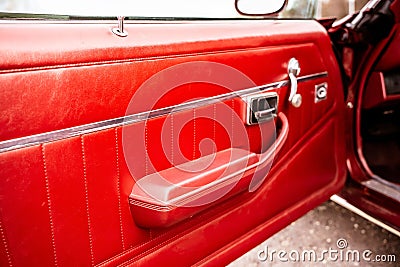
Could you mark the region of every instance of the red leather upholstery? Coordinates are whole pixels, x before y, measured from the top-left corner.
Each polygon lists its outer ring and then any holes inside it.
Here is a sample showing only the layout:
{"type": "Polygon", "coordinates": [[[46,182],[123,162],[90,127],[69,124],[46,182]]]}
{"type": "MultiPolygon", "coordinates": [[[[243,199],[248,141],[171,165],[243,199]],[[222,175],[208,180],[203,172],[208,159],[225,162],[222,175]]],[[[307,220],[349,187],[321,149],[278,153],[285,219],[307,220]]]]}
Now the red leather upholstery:
{"type": "MultiPolygon", "coordinates": [[[[43,144],[0,153],[0,205],[1,209],[0,232],[1,241],[0,266],[22,266],[75,265],[79,266],[131,264],[156,265],[225,264],[325,199],[341,187],[345,178],[343,140],[343,131],[341,127],[342,90],[338,68],[328,37],[323,28],[313,21],[231,21],[233,22],[157,23],[132,22],[125,26],[130,34],[127,38],[116,37],[110,32],[111,23],[5,23],[0,25],[0,34],[4,37],[0,43],[0,107],[0,141],[12,139],[124,116],[130,99],[142,83],[159,71],[183,62],[208,61],[222,63],[241,71],[258,85],[275,82],[287,79],[287,63],[292,56],[298,58],[303,76],[328,71],[329,77],[301,83],[299,89],[303,96],[303,104],[298,110],[287,103],[288,87],[279,88],[279,110],[287,115],[291,132],[264,185],[253,193],[243,193],[166,230],[143,229],[137,226],[131,217],[128,199],[134,184],[134,180],[126,164],[122,147],[122,129],[119,127],[43,144]],[[314,104],[315,85],[328,81],[329,89],[328,100],[314,104]]],[[[147,168],[148,160],[156,158],[155,168],[160,171],[172,166],[161,152],[159,144],[160,127],[164,118],[147,124],[148,155],[137,156],[136,161],[138,179],[153,171],[147,168]]],[[[157,108],[177,104],[188,99],[209,97],[225,93],[225,89],[210,85],[193,84],[177,88],[157,104],[157,108]]],[[[183,153],[198,159],[200,138],[208,136],[207,127],[195,127],[195,115],[182,135],[183,153]]],[[[217,126],[215,141],[219,151],[229,147],[224,131],[217,126]]],[[[258,131],[250,128],[251,151],[257,153],[261,150],[258,131]]],[[[241,112],[238,98],[228,103],[237,114],[241,112]]],[[[232,90],[244,89],[246,83],[232,83],[232,90]]]]}

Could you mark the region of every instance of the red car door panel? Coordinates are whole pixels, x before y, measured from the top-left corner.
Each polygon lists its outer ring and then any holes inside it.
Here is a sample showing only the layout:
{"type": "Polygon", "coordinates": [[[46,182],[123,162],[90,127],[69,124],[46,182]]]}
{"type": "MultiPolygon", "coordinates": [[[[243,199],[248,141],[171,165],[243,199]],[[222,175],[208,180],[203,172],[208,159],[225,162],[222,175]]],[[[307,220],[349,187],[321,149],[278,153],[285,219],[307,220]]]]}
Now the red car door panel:
{"type": "Polygon", "coordinates": [[[193,22],[178,23],[130,22],[125,26],[130,35],[124,39],[113,35],[108,22],[72,23],[46,23],[3,22],[0,26],[0,34],[7,37],[0,44],[0,105],[2,109],[0,116],[0,202],[1,266],[96,265],[224,265],[320,203],[341,188],[345,179],[343,120],[343,92],[339,69],[326,32],[316,21],[281,21],[265,20],[261,21],[193,22]],[[259,168],[247,170],[224,197],[193,207],[175,207],[158,211],[151,208],[152,200],[137,185],[140,180],[151,190],[165,197],[166,202],[179,196],[199,196],[190,191],[196,185],[202,196],[211,197],[219,192],[218,179],[257,163],[263,153],[270,155],[259,168]],[[261,91],[277,97],[277,119],[248,126],[246,97],[261,91]],[[288,77],[288,61],[295,57],[302,67],[296,82],[303,101],[297,109],[288,100],[292,84],[288,77]],[[200,174],[185,175],[181,169],[188,165],[198,167],[205,164],[200,174]],[[318,86],[327,86],[327,97],[319,101],[316,97],[318,86]],[[157,174],[170,178],[173,186],[158,185],[157,174]],[[242,165],[233,165],[231,156],[235,153],[245,160],[242,165]],[[251,190],[254,173],[261,182],[251,190]],[[177,191],[174,185],[178,183],[185,185],[177,191]],[[146,200],[135,206],[141,197],[146,200]]]}

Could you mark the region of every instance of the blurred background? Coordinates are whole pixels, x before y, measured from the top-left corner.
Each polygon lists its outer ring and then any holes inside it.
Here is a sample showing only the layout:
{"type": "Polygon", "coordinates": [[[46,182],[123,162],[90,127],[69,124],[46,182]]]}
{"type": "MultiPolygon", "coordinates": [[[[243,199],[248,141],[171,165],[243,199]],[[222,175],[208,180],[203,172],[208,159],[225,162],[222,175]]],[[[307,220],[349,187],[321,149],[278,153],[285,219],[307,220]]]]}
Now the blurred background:
{"type": "Polygon", "coordinates": [[[331,17],[342,18],[359,10],[369,1],[367,0],[289,0],[286,9],[282,12],[281,17],[300,18],[308,18],[312,17],[314,18],[331,17]]]}

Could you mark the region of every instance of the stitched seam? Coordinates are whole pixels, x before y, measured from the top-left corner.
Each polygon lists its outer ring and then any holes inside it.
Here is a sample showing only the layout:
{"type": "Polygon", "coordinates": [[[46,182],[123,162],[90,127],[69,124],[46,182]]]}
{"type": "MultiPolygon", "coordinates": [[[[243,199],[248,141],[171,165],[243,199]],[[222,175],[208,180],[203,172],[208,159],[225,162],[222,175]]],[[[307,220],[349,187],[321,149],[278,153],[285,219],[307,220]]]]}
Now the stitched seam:
{"type": "MultiPolygon", "coordinates": [[[[175,166],[174,163],[174,116],[171,112],[170,118],[171,116],[171,165],[174,166],[175,166]]],[[[179,143],[179,140],[178,141],[179,143]]]]}
{"type": "Polygon", "coordinates": [[[194,161],[196,154],[196,111],[197,110],[193,109],[193,153],[192,158],[194,161]]]}
{"type": "Polygon", "coordinates": [[[262,47],[247,48],[235,49],[219,50],[207,52],[199,52],[178,54],[174,55],[158,56],[142,57],[125,59],[117,60],[107,60],[90,62],[82,63],[77,63],[61,64],[50,66],[33,67],[12,69],[6,70],[1,70],[0,74],[35,71],[48,70],[64,68],[81,67],[103,65],[109,65],[114,64],[127,63],[157,60],[164,59],[172,59],[186,57],[193,57],[207,55],[211,55],[224,54],[236,52],[256,51],[260,51],[269,48],[274,48],[280,46],[266,46],[262,47]]]}
{"type": "Polygon", "coordinates": [[[235,112],[234,107],[235,107],[234,100],[233,98],[231,101],[232,108],[231,115],[231,134],[230,132],[231,138],[231,147],[235,146],[234,145],[234,116],[235,112]]]}
{"type": "Polygon", "coordinates": [[[7,258],[8,263],[10,267],[12,267],[13,266],[12,261],[11,254],[9,250],[7,239],[5,235],[5,232],[3,226],[3,220],[1,215],[0,220],[0,232],[2,239],[3,244],[5,249],[5,251],[7,258]]]}
{"type": "Polygon", "coordinates": [[[121,179],[120,172],[119,154],[118,135],[118,128],[115,128],[115,134],[116,154],[116,171],[117,177],[118,205],[118,209],[120,224],[120,230],[122,246],[122,249],[125,250],[125,242],[123,225],[122,221],[122,217],[121,198],[121,186],[120,177],[121,179]]]}
{"type": "Polygon", "coordinates": [[[48,208],[49,216],[49,220],[51,235],[51,240],[53,252],[55,266],[58,266],[58,262],[56,250],[55,235],[54,225],[52,213],[52,206],[50,189],[49,182],[46,159],[45,154],[45,148],[42,144],[41,146],[41,150],[43,165],[44,174],[46,191],[47,204],[48,208]]]}
{"type": "Polygon", "coordinates": [[[214,102],[213,107],[213,141],[215,145],[213,147],[213,153],[216,153],[217,149],[216,134],[216,105],[214,102]]]}
{"type": "MultiPolygon", "coordinates": [[[[145,152],[145,175],[148,175],[149,170],[148,169],[149,166],[148,165],[149,156],[148,153],[148,134],[147,121],[145,121],[145,152]]],[[[152,232],[150,228],[149,231],[149,238],[152,239],[152,232]]]]}
{"type": "Polygon", "coordinates": [[[89,207],[88,185],[87,176],[86,160],[85,153],[85,149],[83,136],[80,136],[81,142],[82,157],[83,167],[83,173],[85,192],[85,201],[87,217],[88,225],[89,245],[90,249],[91,265],[94,266],[94,261],[93,242],[91,228],[90,212],[89,207]]]}
{"type": "Polygon", "coordinates": [[[149,161],[148,156],[149,158],[148,151],[148,136],[147,121],[145,121],[145,175],[148,175],[148,159],[149,161]]]}

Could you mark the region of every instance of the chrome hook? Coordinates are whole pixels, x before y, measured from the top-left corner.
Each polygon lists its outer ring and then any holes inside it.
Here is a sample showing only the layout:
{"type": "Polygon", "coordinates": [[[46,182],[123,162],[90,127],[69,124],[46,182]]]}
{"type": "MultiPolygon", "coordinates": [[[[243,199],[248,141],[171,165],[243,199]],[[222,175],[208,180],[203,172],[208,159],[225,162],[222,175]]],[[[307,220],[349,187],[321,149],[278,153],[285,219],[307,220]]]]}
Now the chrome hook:
{"type": "Polygon", "coordinates": [[[297,77],[300,73],[300,66],[298,60],[294,58],[291,58],[288,64],[288,73],[290,81],[290,92],[289,99],[288,99],[295,108],[300,107],[302,103],[302,96],[299,94],[297,94],[298,83],[297,82],[297,77]]]}

